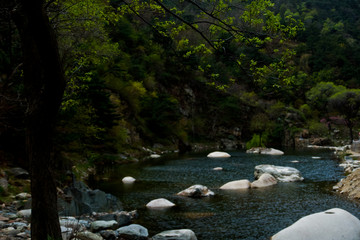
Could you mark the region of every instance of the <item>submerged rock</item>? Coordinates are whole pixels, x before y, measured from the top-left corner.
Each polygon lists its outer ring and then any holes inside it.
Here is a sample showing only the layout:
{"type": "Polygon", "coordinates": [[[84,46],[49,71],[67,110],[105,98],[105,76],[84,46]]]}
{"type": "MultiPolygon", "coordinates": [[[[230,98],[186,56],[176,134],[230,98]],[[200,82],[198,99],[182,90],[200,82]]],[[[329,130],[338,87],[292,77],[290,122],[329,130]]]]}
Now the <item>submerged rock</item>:
{"type": "Polygon", "coordinates": [[[177,195],[189,197],[195,197],[193,198],[200,197],[206,197],[215,195],[214,193],[205,186],[197,184],[198,185],[194,185],[178,193],[177,194],[177,195]]]}
{"type": "Polygon", "coordinates": [[[309,215],[302,218],[296,222],[292,225],[282,230],[273,236],[270,240],[340,240],[358,240],[360,236],[360,220],[348,212],[342,209],[334,208],[329,210],[309,215]]]}
{"type": "Polygon", "coordinates": [[[197,240],[197,238],[195,234],[192,230],[188,229],[181,229],[177,230],[170,230],[159,233],[152,237],[153,240],[197,240]]]}
{"type": "Polygon", "coordinates": [[[216,152],[209,153],[207,156],[207,157],[212,158],[226,158],[231,157],[231,155],[225,152],[224,152],[214,151],[216,152]]]}
{"type": "Polygon", "coordinates": [[[270,165],[259,165],[255,167],[255,173],[254,171],[255,179],[259,178],[262,174],[267,173],[268,173],[274,176],[278,181],[283,182],[288,182],[301,181],[304,179],[301,175],[300,171],[296,169],[291,167],[287,167],[270,165]]]}
{"type": "Polygon", "coordinates": [[[229,182],[220,187],[220,189],[227,190],[234,190],[243,189],[247,189],[251,187],[251,184],[249,180],[245,179],[246,180],[238,180],[229,182]]]}

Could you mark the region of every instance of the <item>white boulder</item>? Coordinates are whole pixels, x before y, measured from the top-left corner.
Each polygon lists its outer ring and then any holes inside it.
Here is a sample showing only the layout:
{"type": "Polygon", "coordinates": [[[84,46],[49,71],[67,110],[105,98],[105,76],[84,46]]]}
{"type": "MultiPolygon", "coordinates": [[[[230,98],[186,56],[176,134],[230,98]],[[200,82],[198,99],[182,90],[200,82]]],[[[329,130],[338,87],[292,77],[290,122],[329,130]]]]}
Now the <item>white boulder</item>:
{"type": "Polygon", "coordinates": [[[231,155],[225,152],[224,152],[214,151],[216,152],[209,153],[207,156],[207,157],[212,158],[226,158],[231,157],[231,155]]]}
{"type": "Polygon", "coordinates": [[[356,240],[360,239],[360,220],[348,212],[342,209],[334,208],[329,210],[309,215],[302,218],[290,226],[282,230],[273,236],[270,240],[356,240]]]}
{"type": "Polygon", "coordinates": [[[198,185],[194,185],[178,193],[177,194],[177,195],[189,197],[206,197],[215,195],[214,193],[205,186],[197,184],[198,185]]]}
{"type": "Polygon", "coordinates": [[[152,154],[151,153],[150,158],[159,158],[162,156],[158,154],[152,154]]]}
{"type": "Polygon", "coordinates": [[[175,206],[175,204],[166,199],[162,198],[158,198],[160,199],[156,199],[149,202],[146,206],[148,208],[169,208],[175,206]]]}
{"type": "Polygon", "coordinates": [[[255,179],[256,179],[260,177],[263,173],[268,173],[274,176],[278,181],[283,182],[290,182],[301,181],[304,179],[301,175],[300,171],[296,169],[291,167],[287,167],[270,165],[259,165],[255,167],[255,173],[254,171],[255,179]]]}
{"type": "Polygon", "coordinates": [[[247,189],[251,187],[251,184],[249,180],[245,179],[246,180],[238,180],[229,182],[220,187],[220,189],[227,190],[234,190],[243,189],[247,189]]]}
{"type": "Polygon", "coordinates": [[[265,173],[261,175],[258,180],[257,180],[252,183],[251,184],[251,188],[259,188],[266,187],[274,185],[278,184],[277,183],[277,181],[275,177],[270,174],[266,173],[265,173]]]}
{"type": "Polygon", "coordinates": [[[221,167],[216,167],[212,169],[215,171],[222,171],[224,169],[221,167]]]}
{"type": "Polygon", "coordinates": [[[122,180],[123,183],[133,183],[137,180],[136,179],[130,176],[126,176],[128,177],[124,177],[122,180]]]}
{"type": "Polygon", "coordinates": [[[170,230],[159,233],[152,237],[153,240],[197,240],[197,238],[195,234],[192,230],[188,229],[181,229],[177,230],[170,230]]]}
{"type": "Polygon", "coordinates": [[[246,153],[265,154],[268,155],[283,155],[284,153],[284,152],[273,148],[269,148],[255,147],[257,148],[252,148],[246,151],[246,153]]]}

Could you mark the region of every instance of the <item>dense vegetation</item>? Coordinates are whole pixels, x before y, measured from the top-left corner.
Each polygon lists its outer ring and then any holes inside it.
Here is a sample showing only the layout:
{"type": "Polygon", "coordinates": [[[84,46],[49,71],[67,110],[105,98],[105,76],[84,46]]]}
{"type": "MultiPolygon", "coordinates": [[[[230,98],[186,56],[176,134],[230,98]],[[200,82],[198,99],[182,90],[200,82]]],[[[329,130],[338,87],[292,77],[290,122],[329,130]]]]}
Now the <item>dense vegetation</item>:
{"type": "MultiPolygon", "coordinates": [[[[67,1],[51,1],[47,8],[51,24],[57,35],[67,84],[57,124],[56,149],[58,156],[81,159],[91,163],[115,158],[120,153],[137,156],[142,146],[162,146],[175,149],[188,150],[197,143],[215,143],[221,146],[254,146],[258,145],[271,146],[280,144],[293,147],[297,138],[321,137],[324,142],[329,143],[342,139],[353,139],[358,127],[358,112],[360,107],[359,78],[360,53],[359,36],[359,5],[349,1],[275,1],[274,5],[269,1],[158,1],[141,3],[137,1],[67,1]]],[[[3,154],[12,160],[24,160],[24,129],[25,113],[27,108],[22,77],[21,53],[18,33],[11,19],[11,11],[5,5],[1,10],[0,69],[1,75],[0,144],[3,154]]]]}

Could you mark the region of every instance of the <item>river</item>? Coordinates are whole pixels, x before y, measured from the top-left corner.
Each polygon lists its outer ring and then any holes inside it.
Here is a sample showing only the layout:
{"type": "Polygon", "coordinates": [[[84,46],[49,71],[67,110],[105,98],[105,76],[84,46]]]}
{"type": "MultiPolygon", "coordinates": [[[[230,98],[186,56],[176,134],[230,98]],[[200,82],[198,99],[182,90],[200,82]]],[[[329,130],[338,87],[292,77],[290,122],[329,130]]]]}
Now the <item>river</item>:
{"type": "Polygon", "coordinates": [[[136,223],[141,224],[149,230],[150,236],[165,230],[187,228],[193,230],[197,236],[201,240],[267,239],[282,229],[290,225],[305,215],[337,207],[348,211],[360,219],[360,205],[334,193],[331,187],[344,176],[343,170],[333,158],[331,151],[317,150],[293,151],[289,150],[282,156],[274,156],[247,154],[239,151],[229,152],[233,157],[229,158],[210,159],[206,157],[207,153],[200,153],[156,159],[134,164],[124,165],[108,169],[109,180],[96,182],[93,186],[119,197],[126,211],[137,209],[140,216],[136,223]],[[218,188],[229,181],[244,179],[254,180],[254,167],[261,164],[269,164],[298,168],[304,178],[304,182],[284,183],[265,188],[236,191],[226,191],[218,188]],[[195,184],[203,184],[216,193],[214,197],[195,199],[177,196],[176,193],[195,184]],[[144,206],[150,201],[159,198],[166,198],[177,205],[169,210],[149,210],[144,206]],[[132,176],[138,180],[133,185],[124,185],[120,180],[125,176],[132,176]],[[222,167],[224,171],[213,171],[213,167],[222,167]]]}

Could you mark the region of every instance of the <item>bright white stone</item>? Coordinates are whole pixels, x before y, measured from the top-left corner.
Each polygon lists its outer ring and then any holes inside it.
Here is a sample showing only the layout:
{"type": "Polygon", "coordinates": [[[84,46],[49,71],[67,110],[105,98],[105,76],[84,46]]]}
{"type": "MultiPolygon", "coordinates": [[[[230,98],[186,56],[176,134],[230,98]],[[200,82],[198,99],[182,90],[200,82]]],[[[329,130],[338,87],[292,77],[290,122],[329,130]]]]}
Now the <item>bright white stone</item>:
{"type": "Polygon", "coordinates": [[[175,204],[166,199],[162,198],[158,198],[160,199],[156,199],[149,202],[146,206],[146,207],[151,208],[169,208],[175,206],[175,204]]]}
{"type": "Polygon", "coordinates": [[[137,180],[136,179],[130,176],[126,176],[128,177],[124,177],[122,180],[123,183],[133,183],[137,180]]]}
{"type": "Polygon", "coordinates": [[[266,187],[274,185],[278,184],[277,183],[277,181],[275,177],[267,173],[265,173],[261,175],[260,178],[252,183],[251,184],[251,188],[259,188],[266,187]]]}
{"type": "Polygon", "coordinates": [[[329,210],[309,215],[302,218],[290,226],[282,230],[276,234],[270,239],[274,240],[359,240],[360,236],[360,220],[348,212],[342,209],[334,208],[329,210]]]}
{"type": "Polygon", "coordinates": [[[229,182],[220,187],[220,189],[227,190],[234,190],[243,189],[247,189],[251,187],[251,184],[249,180],[245,179],[246,180],[238,180],[229,182]]]}
{"type": "Polygon", "coordinates": [[[153,158],[160,158],[161,156],[157,154],[151,154],[150,157],[153,158]]]}
{"type": "Polygon", "coordinates": [[[231,155],[225,152],[224,152],[214,151],[216,152],[209,153],[207,156],[207,157],[212,158],[224,158],[231,157],[231,155]]]}
{"type": "Polygon", "coordinates": [[[218,171],[222,171],[224,169],[221,167],[216,167],[214,168],[213,169],[213,170],[218,171]]]}

